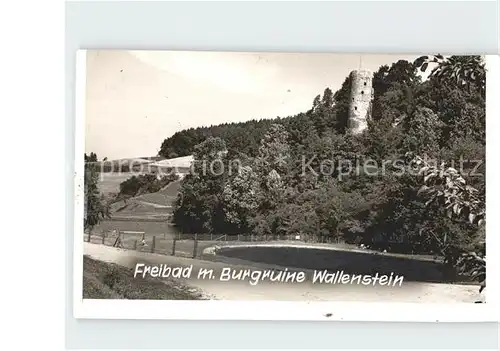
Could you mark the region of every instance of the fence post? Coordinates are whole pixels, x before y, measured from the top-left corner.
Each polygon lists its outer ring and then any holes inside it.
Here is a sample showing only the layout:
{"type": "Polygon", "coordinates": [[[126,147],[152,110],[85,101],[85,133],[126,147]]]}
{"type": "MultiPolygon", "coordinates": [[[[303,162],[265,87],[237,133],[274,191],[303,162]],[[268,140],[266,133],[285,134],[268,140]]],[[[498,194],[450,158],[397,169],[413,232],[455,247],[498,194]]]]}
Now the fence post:
{"type": "Polygon", "coordinates": [[[137,250],[137,240],[134,241],[134,246],[133,250],[137,250]]]}
{"type": "Polygon", "coordinates": [[[156,236],[153,236],[152,244],[151,249],[151,253],[154,253],[155,247],[156,236]]]}
{"type": "Polygon", "coordinates": [[[104,246],[105,242],[105,236],[106,234],[104,230],[102,233],[102,243],[104,246]]]}
{"type": "Polygon", "coordinates": [[[237,234],[237,241],[240,241],[240,234],[237,234]]]}
{"type": "Polygon", "coordinates": [[[213,235],[211,232],[210,237],[210,241],[213,241],[213,235]]]}
{"type": "Polygon", "coordinates": [[[173,241],[172,252],[172,256],[175,256],[176,247],[176,243],[177,239],[174,237],[173,241]]]}
{"type": "Polygon", "coordinates": [[[87,242],[90,242],[91,238],[91,232],[89,231],[88,235],[87,242]]]}
{"type": "Polygon", "coordinates": [[[196,233],[194,239],[193,254],[193,258],[196,258],[197,254],[197,248],[198,244],[197,235],[196,233]]]}

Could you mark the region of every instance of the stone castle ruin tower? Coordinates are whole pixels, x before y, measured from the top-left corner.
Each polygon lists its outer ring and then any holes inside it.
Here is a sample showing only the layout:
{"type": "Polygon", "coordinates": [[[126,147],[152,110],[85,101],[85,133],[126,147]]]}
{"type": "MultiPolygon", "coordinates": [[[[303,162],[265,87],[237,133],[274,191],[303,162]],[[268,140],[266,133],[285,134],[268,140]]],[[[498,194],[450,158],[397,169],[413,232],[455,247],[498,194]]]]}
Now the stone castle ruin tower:
{"type": "Polygon", "coordinates": [[[356,134],[362,133],[368,127],[368,120],[371,116],[371,105],[373,98],[373,90],[372,85],[373,73],[368,70],[355,70],[350,73],[351,82],[350,99],[348,124],[348,128],[351,133],[356,134]]]}

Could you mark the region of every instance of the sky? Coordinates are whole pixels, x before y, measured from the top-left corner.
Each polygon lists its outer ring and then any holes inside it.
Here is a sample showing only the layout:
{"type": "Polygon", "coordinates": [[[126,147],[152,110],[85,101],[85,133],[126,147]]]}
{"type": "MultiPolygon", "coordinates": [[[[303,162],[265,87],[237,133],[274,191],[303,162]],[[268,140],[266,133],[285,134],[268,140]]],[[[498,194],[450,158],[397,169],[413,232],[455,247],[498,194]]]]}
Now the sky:
{"type": "Polygon", "coordinates": [[[247,53],[223,52],[149,51],[92,50],[87,52],[86,110],[85,153],[95,152],[100,160],[105,157],[109,159],[155,156],[159,151],[162,141],[182,129],[255,119],[285,117],[309,110],[315,97],[329,87],[335,92],[352,70],[361,68],[375,71],[383,64],[389,65],[401,59],[414,60],[419,55],[376,55],[301,53],[247,53]]]}

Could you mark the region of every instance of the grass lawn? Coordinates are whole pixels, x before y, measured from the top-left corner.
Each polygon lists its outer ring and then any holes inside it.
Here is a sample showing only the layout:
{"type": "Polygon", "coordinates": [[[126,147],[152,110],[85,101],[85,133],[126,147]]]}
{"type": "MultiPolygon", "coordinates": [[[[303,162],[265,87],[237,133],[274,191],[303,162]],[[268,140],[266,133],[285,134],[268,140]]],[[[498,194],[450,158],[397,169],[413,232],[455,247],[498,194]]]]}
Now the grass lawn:
{"type": "Polygon", "coordinates": [[[163,279],[145,279],[141,277],[134,278],[132,270],[112,263],[108,263],[92,259],[88,256],[84,256],[83,271],[83,299],[131,299],[154,300],[197,300],[203,298],[191,288],[181,285],[174,281],[163,279]]]}
{"type": "Polygon", "coordinates": [[[99,189],[103,194],[108,195],[111,193],[118,193],[120,190],[120,183],[126,180],[132,176],[138,174],[130,172],[112,172],[108,173],[99,173],[99,189]]]}

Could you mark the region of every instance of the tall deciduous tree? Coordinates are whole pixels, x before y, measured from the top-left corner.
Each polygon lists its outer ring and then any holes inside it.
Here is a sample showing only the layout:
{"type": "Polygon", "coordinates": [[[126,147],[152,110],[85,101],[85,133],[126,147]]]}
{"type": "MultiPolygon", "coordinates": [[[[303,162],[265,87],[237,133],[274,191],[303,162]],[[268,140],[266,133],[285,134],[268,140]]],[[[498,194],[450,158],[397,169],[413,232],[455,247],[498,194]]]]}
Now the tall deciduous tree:
{"type": "MultiPolygon", "coordinates": [[[[436,203],[441,204],[448,217],[466,218],[470,223],[479,225],[477,243],[483,247],[482,254],[471,251],[462,250],[461,255],[453,258],[460,267],[481,282],[481,290],[485,287],[486,279],[485,239],[484,235],[485,207],[484,194],[468,184],[457,170],[444,164],[437,166],[428,164],[420,157],[412,155],[411,161],[421,168],[424,177],[421,192],[427,195],[429,199],[426,204],[436,203]]],[[[437,82],[450,88],[465,88],[467,92],[477,90],[484,99],[486,82],[486,71],[483,59],[479,56],[452,56],[446,59],[441,55],[419,57],[414,63],[424,72],[428,69],[430,63],[437,64],[430,74],[430,78],[437,82]]]]}
{"type": "Polygon", "coordinates": [[[387,113],[395,114],[392,118],[394,119],[401,118],[410,113],[409,109],[412,105],[412,99],[413,91],[421,80],[417,73],[417,66],[405,60],[400,60],[389,66],[385,65],[380,67],[374,75],[373,81],[374,97],[372,112],[372,118],[376,121],[382,118],[388,118],[387,113]]]}
{"type": "MultiPolygon", "coordinates": [[[[423,178],[423,184],[420,189],[420,193],[426,196],[427,200],[425,204],[427,207],[436,203],[449,218],[456,218],[467,221],[472,224],[478,226],[473,247],[482,251],[479,253],[466,248],[460,248],[452,253],[448,260],[459,267],[481,283],[480,292],[486,286],[485,231],[484,232],[485,213],[485,200],[477,189],[467,184],[465,180],[456,169],[445,164],[437,165],[430,164],[423,158],[409,154],[410,163],[414,164],[420,169],[420,173],[423,178]]],[[[446,232],[442,241],[445,246],[446,243],[446,232]]]]}
{"type": "Polygon", "coordinates": [[[258,151],[258,155],[256,159],[256,170],[259,176],[267,176],[273,169],[281,176],[286,175],[290,162],[290,147],[288,141],[289,135],[284,126],[280,124],[273,124],[269,129],[262,139],[258,151]]]}
{"type": "Polygon", "coordinates": [[[418,67],[423,72],[428,71],[429,65],[435,64],[435,67],[430,71],[429,77],[438,81],[451,87],[455,86],[464,87],[469,90],[476,89],[484,96],[486,87],[486,71],[484,59],[478,55],[468,55],[452,56],[445,58],[441,55],[435,55],[433,56],[421,56],[414,61],[414,65],[418,67]]]}
{"type": "Polygon", "coordinates": [[[197,233],[214,233],[220,231],[224,222],[223,203],[222,199],[224,187],[225,173],[227,170],[226,157],[227,151],[225,143],[221,138],[214,138],[210,137],[194,148],[194,161],[191,173],[184,177],[174,211],[174,222],[182,231],[197,233]]]}
{"type": "Polygon", "coordinates": [[[223,190],[224,212],[225,216],[230,232],[237,233],[247,233],[250,229],[251,218],[255,217],[259,205],[260,193],[259,180],[256,174],[250,166],[245,166],[238,169],[238,173],[228,181],[223,190]]]}
{"type": "Polygon", "coordinates": [[[91,232],[96,225],[103,219],[110,216],[109,210],[109,206],[104,196],[101,195],[98,187],[99,173],[94,165],[90,165],[85,168],[84,189],[84,229],[91,232]]]}
{"type": "Polygon", "coordinates": [[[86,152],[84,156],[85,158],[85,162],[96,162],[98,161],[97,156],[94,152],[91,152],[90,155],[87,155],[86,152]]]}
{"type": "Polygon", "coordinates": [[[405,136],[403,140],[403,147],[404,149],[417,154],[435,155],[439,149],[440,132],[442,124],[437,115],[431,110],[427,108],[418,108],[412,115],[406,118],[403,123],[403,129],[405,133],[405,136]]]}

